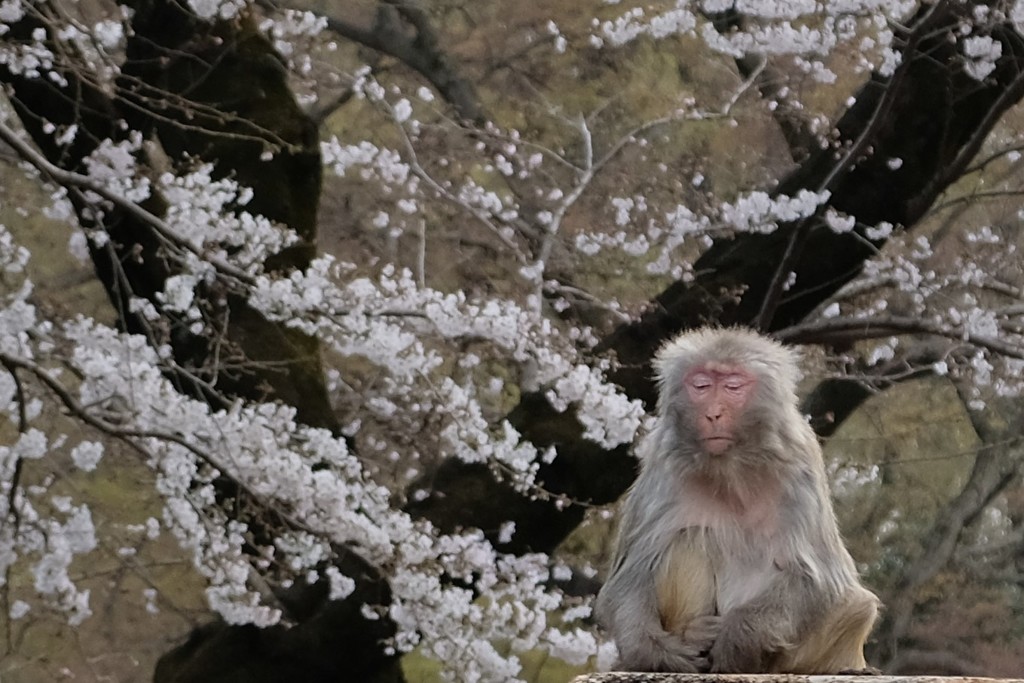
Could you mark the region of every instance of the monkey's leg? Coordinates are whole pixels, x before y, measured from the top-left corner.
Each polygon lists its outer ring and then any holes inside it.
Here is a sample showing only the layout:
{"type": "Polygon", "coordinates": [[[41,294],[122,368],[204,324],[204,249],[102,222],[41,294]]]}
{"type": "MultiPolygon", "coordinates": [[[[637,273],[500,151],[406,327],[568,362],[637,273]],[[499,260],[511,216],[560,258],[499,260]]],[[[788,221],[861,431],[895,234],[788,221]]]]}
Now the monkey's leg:
{"type": "Polygon", "coordinates": [[[822,623],[791,651],[783,654],[772,668],[774,672],[804,674],[835,674],[846,672],[868,673],[872,671],[868,666],[863,654],[864,645],[877,617],[878,601],[873,594],[861,588],[852,589],[845,599],[824,615],[822,623]]]}
{"type": "Polygon", "coordinates": [[[700,532],[693,530],[683,530],[675,539],[663,558],[655,578],[657,610],[662,626],[682,647],[679,651],[693,658],[694,667],[699,672],[708,670],[707,654],[717,634],[721,617],[715,616],[715,580],[710,559],[705,549],[700,532]]]}

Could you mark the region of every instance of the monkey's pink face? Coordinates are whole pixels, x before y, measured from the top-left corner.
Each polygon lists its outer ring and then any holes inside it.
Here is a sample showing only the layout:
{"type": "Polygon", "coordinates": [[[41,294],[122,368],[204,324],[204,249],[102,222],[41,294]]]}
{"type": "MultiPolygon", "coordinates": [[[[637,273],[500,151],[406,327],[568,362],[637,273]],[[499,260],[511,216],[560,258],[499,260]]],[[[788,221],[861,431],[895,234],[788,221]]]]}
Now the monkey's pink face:
{"type": "Polygon", "coordinates": [[[706,452],[712,455],[722,454],[736,442],[736,431],[745,407],[751,396],[756,382],[755,376],[738,366],[713,362],[709,362],[690,371],[683,380],[694,410],[695,428],[706,452]]]}

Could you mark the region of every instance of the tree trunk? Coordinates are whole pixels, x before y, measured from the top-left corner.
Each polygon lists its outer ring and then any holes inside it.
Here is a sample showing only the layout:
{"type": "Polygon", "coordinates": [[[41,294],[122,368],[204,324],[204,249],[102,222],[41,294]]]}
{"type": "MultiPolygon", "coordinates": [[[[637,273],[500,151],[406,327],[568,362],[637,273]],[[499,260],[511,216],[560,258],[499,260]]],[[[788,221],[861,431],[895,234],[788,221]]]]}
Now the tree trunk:
{"type": "MultiPolygon", "coordinates": [[[[232,177],[255,192],[246,209],[293,228],[302,240],[267,263],[267,269],[305,268],[315,251],[317,207],[320,193],[321,167],[316,129],[299,108],[287,84],[286,74],[272,46],[250,23],[209,25],[197,20],[178,3],[167,0],[136,0],[127,60],[113,96],[68,68],[65,85],[0,69],[0,79],[12,89],[12,102],[27,133],[51,162],[67,170],[82,172],[85,160],[104,139],[123,140],[122,119],[149,139],[156,138],[173,163],[186,156],[215,163],[215,178],[232,177]],[[59,147],[47,125],[79,127],[72,145],[59,147]],[[275,153],[269,161],[260,157],[266,152],[275,153]]],[[[333,429],[339,427],[324,386],[319,347],[316,341],[265,319],[238,297],[209,291],[210,311],[216,328],[213,334],[191,334],[186,323],[167,311],[155,296],[175,270],[161,255],[161,243],[152,227],[135,217],[113,207],[101,219],[111,239],[108,247],[90,247],[94,266],[124,330],[148,336],[153,344],[170,343],[176,363],[189,372],[171,376],[183,392],[203,397],[217,407],[233,397],[279,400],[295,407],[302,423],[333,429]],[[165,316],[166,332],[129,311],[132,297],[146,298],[165,316]]],[[[13,26],[5,40],[27,40],[34,30],[47,28],[37,17],[58,13],[49,0],[36,0],[34,12],[13,26]]],[[[94,225],[92,210],[78,192],[70,192],[82,226],[94,225]]],[[[162,198],[153,195],[145,206],[158,216],[164,209],[162,198]]],[[[53,54],[63,54],[72,48],[64,43],[53,54]]]]}

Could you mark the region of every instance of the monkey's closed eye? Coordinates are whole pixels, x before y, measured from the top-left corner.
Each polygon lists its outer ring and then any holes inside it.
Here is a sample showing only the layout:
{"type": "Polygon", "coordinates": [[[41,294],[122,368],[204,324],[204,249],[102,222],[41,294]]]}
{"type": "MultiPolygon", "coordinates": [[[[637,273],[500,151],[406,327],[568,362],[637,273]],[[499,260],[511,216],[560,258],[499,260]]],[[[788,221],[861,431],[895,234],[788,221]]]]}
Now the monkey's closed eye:
{"type": "Polygon", "coordinates": [[[704,390],[710,388],[714,382],[710,376],[703,374],[698,374],[691,377],[689,382],[691,387],[698,390],[704,390]]]}

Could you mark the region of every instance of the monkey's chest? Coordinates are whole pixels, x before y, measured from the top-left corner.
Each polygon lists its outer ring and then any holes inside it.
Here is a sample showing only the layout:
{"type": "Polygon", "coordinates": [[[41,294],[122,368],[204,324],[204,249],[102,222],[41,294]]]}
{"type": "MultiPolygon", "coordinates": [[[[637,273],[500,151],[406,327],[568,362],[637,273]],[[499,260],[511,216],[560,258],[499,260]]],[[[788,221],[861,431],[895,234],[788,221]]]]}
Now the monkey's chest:
{"type": "Polygon", "coordinates": [[[781,496],[779,483],[770,477],[765,479],[756,491],[739,491],[724,485],[716,479],[683,482],[673,498],[677,503],[671,523],[683,533],[697,532],[720,545],[753,544],[750,549],[755,550],[771,537],[777,534],[783,521],[780,514],[781,496]]]}
{"type": "Polygon", "coordinates": [[[716,613],[724,614],[747,603],[754,598],[765,593],[778,576],[779,571],[773,559],[763,552],[756,552],[732,558],[717,558],[719,562],[713,562],[713,571],[715,579],[715,591],[716,613]]]}
{"type": "Polygon", "coordinates": [[[699,530],[690,528],[680,532],[663,558],[656,572],[655,585],[659,613],[664,629],[676,633],[695,617],[726,613],[765,593],[779,573],[770,544],[758,544],[740,536],[723,538],[705,529],[699,530]]]}

